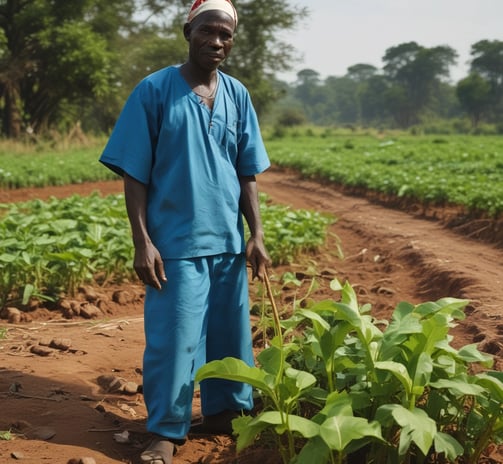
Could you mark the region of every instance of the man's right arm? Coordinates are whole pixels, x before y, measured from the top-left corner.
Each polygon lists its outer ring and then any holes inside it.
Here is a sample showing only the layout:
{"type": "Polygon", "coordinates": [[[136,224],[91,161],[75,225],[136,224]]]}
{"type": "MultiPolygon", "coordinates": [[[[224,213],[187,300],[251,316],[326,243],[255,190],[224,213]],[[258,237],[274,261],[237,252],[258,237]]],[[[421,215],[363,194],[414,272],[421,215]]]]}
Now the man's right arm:
{"type": "Polygon", "coordinates": [[[126,206],[128,216],[132,231],[133,244],[135,249],[134,268],[138,276],[144,283],[157,289],[161,289],[161,283],[167,280],[162,259],[159,252],[152,242],[148,233],[147,224],[147,186],[125,173],[124,174],[124,187],[126,206]]]}

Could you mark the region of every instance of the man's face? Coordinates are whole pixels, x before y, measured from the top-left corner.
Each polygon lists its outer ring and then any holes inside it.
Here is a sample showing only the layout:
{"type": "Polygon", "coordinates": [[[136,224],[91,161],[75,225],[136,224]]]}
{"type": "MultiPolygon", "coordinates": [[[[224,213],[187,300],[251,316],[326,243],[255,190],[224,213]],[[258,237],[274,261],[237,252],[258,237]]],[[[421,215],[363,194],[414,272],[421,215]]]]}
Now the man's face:
{"type": "Polygon", "coordinates": [[[206,70],[214,70],[220,65],[229,54],[232,49],[235,25],[233,19],[229,15],[222,11],[216,10],[212,10],[199,14],[190,24],[186,24],[184,30],[185,36],[189,42],[189,58],[193,63],[206,70]]]}

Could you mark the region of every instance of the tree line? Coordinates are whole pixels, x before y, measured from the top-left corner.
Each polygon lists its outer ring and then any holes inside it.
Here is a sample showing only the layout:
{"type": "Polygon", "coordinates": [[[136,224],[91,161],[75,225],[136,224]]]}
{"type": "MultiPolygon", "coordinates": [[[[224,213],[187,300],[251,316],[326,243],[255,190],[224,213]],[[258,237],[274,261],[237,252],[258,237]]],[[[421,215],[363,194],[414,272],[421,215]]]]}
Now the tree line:
{"type": "MultiPolygon", "coordinates": [[[[109,132],[127,96],[138,81],[149,73],[168,65],[185,62],[188,47],[181,30],[192,0],[0,0],[0,136],[16,138],[28,133],[43,134],[55,129],[61,131],[69,130],[78,120],[85,131],[109,132]]],[[[286,0],[235,0],[239,15],[239,25],[234,50],[222,69],[243,81],[251,91],[255,105],[261,113],[279,94],[274,85],[274,73],[288,70],[295,52],[292,47],[279,38],[279,32],[291,30],[306,13],[305,9],[289,5],[286,0]]]]}
{"type": "MultiPolygon", "coordinates": [[[[16,138],[29,134],[45,134],[53,130],[67,131],[79,123],[85,132],[109,133],[125,100],[136,83],[146,75],[165,66],[185,61],[188,48],[181,29],[192,0],[0,0],[0,136],[16,138]]],[[[448,46],[425,48],[414,42],[404,43],[385,51],[383,70],[367,64],[354,64],[343,77],[331,76],[322,81],[316,71],[308,69],[299,72],[297,82],[292,85],[279,81],[276,76],[297,64],[297,51],[284,39],[308,14],[307,9],[298,7],[285,0],[234,0],[240,19],[234,49],[222,69],[241,80],[249,89],[259,116],[272,115],[281,123],[303,120],[317,124],[352,124],[408,127],[430,117],[449,118],[467,114],[475,127],[482,121],[502,123],[503,95],[503,42],[484,40],[473,45],[470,75],[454,85],[448,82],[449,68],[456,60],[457,53],[448,46]]]]}
{"type": "Polygon", "coordinates": [[[339,124],[407,128],[430,121],[458,118],[458,123],[462,126],[462,118],[469,118],[471,129],[476,129],[481,122],[492,123],[498,132],[503,132],[503,40],[482,40],[472,44],[469,74],[455,84],[449,82],[449,68],[456,63],[457,53],[453,48],[444,45],[427,48],[415,42],[403,43],[385,50],[382,60],[384,65],[380,70],[373,65],[360,63],[349,67],[345,75],[340,77],[330,76],[323,80],[315,70],[305,69],[297,73],[297,81],[292,85],[283,85],[285,94],[278,117],[283,124],[290,125],[305,121],[321,125],[339,124]]]}

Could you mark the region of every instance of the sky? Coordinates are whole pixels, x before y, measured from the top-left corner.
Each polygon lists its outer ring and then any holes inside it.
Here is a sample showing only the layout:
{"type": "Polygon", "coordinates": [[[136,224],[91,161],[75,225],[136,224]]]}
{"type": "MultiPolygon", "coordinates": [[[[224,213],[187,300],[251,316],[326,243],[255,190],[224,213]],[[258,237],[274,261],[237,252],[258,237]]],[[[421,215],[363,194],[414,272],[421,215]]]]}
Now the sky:
{"type": "Polygon", "coordinates": [[[468,74],[471,45],[482,39],[503,40],[503,0],[293,0],[291,4],[300,7],[307,7],[310,13],[294,31],[282,36],[282,40],[294,46],[301,58],[291,73],[278,74],[279,78],[291,83],[295,81],[297,72],[308,67],[319,73],[321,79],[331,76],[343,76],[349,66],[359,63],[365,63],[373,65],[379,69],[383,67],[382,58],[387,49],[405,42],[415,41],[420,45],[428,48],[440,45],[448,45],[458,52],[458,64],[451,68],[450,81],[457,82],[468,74]]]}

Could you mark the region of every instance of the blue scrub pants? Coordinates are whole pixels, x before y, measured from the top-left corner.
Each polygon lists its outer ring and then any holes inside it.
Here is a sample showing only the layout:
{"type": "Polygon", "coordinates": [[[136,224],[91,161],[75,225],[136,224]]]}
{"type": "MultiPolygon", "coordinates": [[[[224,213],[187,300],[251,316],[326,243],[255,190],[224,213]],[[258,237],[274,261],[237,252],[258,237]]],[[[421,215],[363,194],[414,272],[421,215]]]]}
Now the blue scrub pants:
{"type": "MultiPolygon", "coordinates": [[[[164,261],[167,280],[160,291],[147,286],[144,311],[146,344],[143,362],[143,391],[148,413],[147,429],[151,432],[173,439],[185,439],[190,427],[195,374],[198,368],[207,362],[229,356],[239,358],[250,365],[254,365],[249,315],[248,280],[245,255],[222,254],[208,257],[164,261]]],[[[200,383],[202,415],[212,415],[227,410],[250,410],[253,406],[251,385],[216,379],[209,379],[200,383]]]]}

